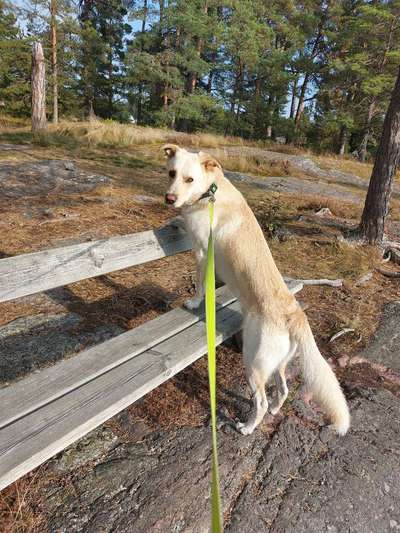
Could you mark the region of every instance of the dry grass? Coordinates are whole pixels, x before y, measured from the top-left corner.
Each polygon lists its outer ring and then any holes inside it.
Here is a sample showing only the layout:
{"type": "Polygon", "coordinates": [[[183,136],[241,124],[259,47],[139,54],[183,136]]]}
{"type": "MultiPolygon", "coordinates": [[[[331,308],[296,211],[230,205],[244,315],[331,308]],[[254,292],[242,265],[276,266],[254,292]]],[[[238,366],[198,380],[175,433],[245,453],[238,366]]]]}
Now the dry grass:
{"type": "Polygon", "coordinates": [[[29,126],[29,120],[24,118],[13,117],[5,114],[4,113],[0,113],[0,127],[2,130],[6,128],[27,127],[29,126]]]}
{"type": "Polygon", "coordinates": [[[90,144],[114,147],[124,147],[148,144],[158,144],[162,142],[179,143],[198,148],[204,147],[209,148],[216,148],[226,146],[245,146],[263,148],[286,154],[304,154],[304,150],[290,145],[284,145],[270,141],[256,141],[246,140],[240,137],[224,136],[208,132],[190,134],[171,130],[151,127],[124,124],[109,120],[96,120],[88,122],[61,121],[57,126],[49,124],[49,132],[72,136],[80,140],[84,139],[90,144]]]}
{"type": "MultiPolygon", "coordinates": [[[[224,167],[233,171],[246,172],[268,176],[285,176],[294,174],[298,177],[306,174],[296,167],[289,162],[281,159],[267,159],[256,154],[240,152],[234,154],[225,152],[224,147],[245,147],[291,155],[306,155],[314,157],[322,168],[332,168],[359,175],[367,179],[371,172],[371,165],[359,163],[353,159],[333,155],[319,156],[312,156],[311,152],[291,145],[280,144],[269,140],[261,141],[251,141],[236,137],[223,136],[208,132],[191,134],[165,129],[125,124],[110,120],[96,120],[83,122],[73,121],[60,121],[58,125],[49,124],[47,132],[34,136],[30,133],[30,127],[26,120],[12,118],[0,115],[0,127],[3,126],[3,137],[8,135],[11,142],[22,142],[31,140],[36,144],[43,146],[60,146],[64,144],[69,147],[79,148],[83,150],[88,148],[131,149],[139,150],[143,147],[154,151],[164,143],[174,143],[197,149],[213,148],[224,167]]],[[[156,154],[152,159],[159,160],[156,154]]]]}
{"type": "Polygon", "coordinates": [[[371,175],[372,169],[372,165],[369,163],[362,163],[358,161],[354,158],[350,156],[342,156],[331,154],[326,154],[322,156],[315,157],[316,161],[320,164],[321,168],[328,170],[335,169],[347,173],[354,174],[369,181],[371,175]]]}
{"type": "Polygon", "coordinates": [[[102,121],[96,120],[89,122],[71,122],[63,121],[56,125],[50,125],[49,129],[49,133],[72,137],[79,141],[92,146],[117,147],[126,147],[135,146],[143,144],[158,144],[168,141],[166,132],[160,129],[147,127],[142,127],[126,125],[111,121],[102,121]]]}
{"type": "Polygon", "coordinates": [[[305,198],[298,198],[296,201],[298,211],[310,211],[317,212],[321,209],[327,207],[335,217],[351,220],[359,220],[361,216],[363,206],[359,203],[356,204],[351,202],[341,201],[335,198],[314,195],[316,196],[307,195],[305,198]]]}
{"type": "Polygon", "coordinates": [[[349,282],[353,282],[362,275],[372,270],[379,262],[379,256],[377,251],[368,247],[360,247],[351,245],[344,242],[326,239],[326,243],[320,244],[318,231],[308,239],[299,237],[289,239],[284,242],[278,242],[274,241],[270,243],[275,259],[281,271],[290,276],[304,279],[309,278],[343,278],[349,282]]]}
{"type": "Polygon", "coordinates": [[[40,509],[41,490],[44,484],[49,482],[49,476],[45,478],[42,474],[43,469],[40,467],[14,483],[5,489],[0,494],[0,531],[3,533],[40,533],[44,531],[44,515],[40,509]]]}
{"type": "Polygon", "coordinates": [[[49,133],[73,137],[77,140],[82,141],[92,146],[100,146],[116,148],[121,148],[134,147],[144,145],[157,145],[163,143],[170,143],[183,144],[193,147],[215,147],[227,145],[244,145],[245,143],[242,138],[229,137],[225,137],[210,133],[202,133],[188,134],[165,129],[123,124],[109,120],[104,121],[98,120],[87,122],[80,122],[62,121],[57,126],[49,125],[49,133]]]}
{"type": "Polygon", "coordinates": [[[284,176],[297,175],[295,177],[306,176],[306,173],[301,171],[298,167],[293,168],[289,160],[281,159],[266,159],[260,155],[243,151],[234,154],[221,148],[217,148],[213,153],[218,160],[225,169],[242,173],[261,175],[265,177],[274,176],[284,176]]]}
{"type": "Polygon", "coordinates": [[[256,153],[262,148],[284,153],[301,153],[297,148],[280,144],[246,141],[240,138],[219,136],[211,133],[187,134],[164,129],[122,124],[110,120],[104,121],[97,120],[88,122],[61,121],[58,125],[49,124],[47,132],[33,136],[28,127],[15,128],[10,131],[3,131],[3,138],[10,142],[19,143],[31,141],[37,146],[54,149],[66,149],[75,158],[117,163],[115,155],[118,150],[123,159],[134,154],[153,163],[160,163],[163,159],[163,155],[159,149],[163,143],[173,143],[196,149],[213,149],[213,153],[227,170],[270,176],[287,176],[295,173],[297,177],[307,175],[298,168],[292,168],[290,161],[280,158],[267,159],[256,153]],[[226,146],[235,147],[235,154],[224,150],[226,146]],[[256,148],[255,153],[247,152],[241,148],[256,148]],[[108,153],[105,158],[104,149],[113,151],[111,159],[108,153]]]}
{"type": "MultiPolygon", "coordinates": [[[[325,154],[314,158],[323,169],[330,170],[334,169],[361,177],[368,181],[370,179],[373,167],[373,163],[363,163],[350,156],[342,156],[331,154],[325,154]]],[[[396,180],[400,180],[400,171],[397,171],[396,180]]]]}
{"type": "Polygon", "coordinates": [[[48,134],[68,136],[92,146],[100,146],[118,148],[136,147],[143,145],[155,145],[163,143],[174,143],[196,148],[218,148],[226,146],[244,146],[262,148],[282,153],[295,155],[304,154],[304,150],[291,145],[284,145],[269,141],[253,141],[245,140],[239,137],[224,136],[208,132],[190,134],[166,129],[123,124],[110,120],[95,120],[88,122],[61,121],[57,126],[49,124],[48,134]]]}

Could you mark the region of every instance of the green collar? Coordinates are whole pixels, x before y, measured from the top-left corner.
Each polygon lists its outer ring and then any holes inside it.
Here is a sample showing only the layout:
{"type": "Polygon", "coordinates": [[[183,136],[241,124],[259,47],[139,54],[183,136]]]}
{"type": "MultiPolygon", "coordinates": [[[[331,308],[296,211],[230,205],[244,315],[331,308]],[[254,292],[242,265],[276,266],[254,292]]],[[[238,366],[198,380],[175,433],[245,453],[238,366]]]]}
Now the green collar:
{"type": "Polygon", "coordinates": [[[202,199],[209,198],[209,201],[215,202],[215,194],[218,188],[215,182],[213,182],[210,186],[208,190],[200,197],[200,201],[202,199]]]}

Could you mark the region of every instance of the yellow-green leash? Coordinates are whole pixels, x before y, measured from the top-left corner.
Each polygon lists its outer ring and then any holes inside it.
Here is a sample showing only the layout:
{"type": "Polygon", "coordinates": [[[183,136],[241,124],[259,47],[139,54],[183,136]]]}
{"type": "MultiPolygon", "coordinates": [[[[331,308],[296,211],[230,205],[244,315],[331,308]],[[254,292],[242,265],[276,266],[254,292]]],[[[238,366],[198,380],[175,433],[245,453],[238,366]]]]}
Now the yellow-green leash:
{"type": "Polygon", "coordinates": [[[212,533],[222,533],[220,493],[218,463],[217,440],[216,399],[216,314],[215,281],[214,242],[212,229],[214,214],[214,194],[217,189],[216,185],[212,184],[210,188],[209,212],[210,224],[210,232],[208,242],[205,287],[206,326],[207,336],[208,358],[208,367],[210,398],[212,437],[212,473],[211,492],[212,514],[212,533]]]}

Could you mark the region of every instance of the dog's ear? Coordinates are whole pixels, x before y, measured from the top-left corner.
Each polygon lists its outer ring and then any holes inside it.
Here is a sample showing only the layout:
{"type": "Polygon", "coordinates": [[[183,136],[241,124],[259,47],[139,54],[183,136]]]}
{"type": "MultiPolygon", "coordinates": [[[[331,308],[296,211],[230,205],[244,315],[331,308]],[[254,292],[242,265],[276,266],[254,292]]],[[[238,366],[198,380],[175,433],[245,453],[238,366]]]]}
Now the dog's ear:
{"type": "Polygon", "coordinates": [[[217,168],[221,170],[222,170],[222,166],[221,165],[214,157],[209,154],[203,152],[199,152],[199,156],[201,165],[203,166],[207,173],[208,172],[212,172],[217,168]]]}
{"type": "Polygon", "coordinates": [[[169,159],[173,158],[178,150],[180,150],[180,148],[178,145],[174,144],[167,144],[163,146],[162,149],[164,152],[166,157],[169,159]]]}

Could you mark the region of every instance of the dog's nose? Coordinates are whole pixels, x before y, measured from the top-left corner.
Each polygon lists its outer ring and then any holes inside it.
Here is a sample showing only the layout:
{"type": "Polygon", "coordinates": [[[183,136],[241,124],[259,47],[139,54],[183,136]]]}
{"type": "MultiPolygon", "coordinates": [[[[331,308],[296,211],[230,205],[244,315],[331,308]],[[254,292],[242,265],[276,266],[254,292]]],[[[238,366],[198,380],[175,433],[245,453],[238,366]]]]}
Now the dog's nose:
{"type": "Polygon", "coordinates": [[[167,204],[174,204],[177,198],[178,197],[174,194],[167,193],[165,196],[165,200],[167,204]]]}

